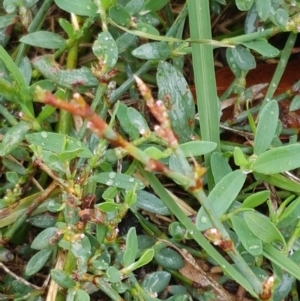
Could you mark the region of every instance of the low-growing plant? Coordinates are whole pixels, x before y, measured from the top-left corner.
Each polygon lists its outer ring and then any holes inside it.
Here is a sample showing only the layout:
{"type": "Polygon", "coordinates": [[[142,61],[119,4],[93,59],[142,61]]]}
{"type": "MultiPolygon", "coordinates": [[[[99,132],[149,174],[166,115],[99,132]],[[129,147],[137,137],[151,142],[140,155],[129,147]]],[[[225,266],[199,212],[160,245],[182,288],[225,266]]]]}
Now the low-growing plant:
{"type": "MultiPolygon", "coordinates": [[[[0,266],[5,273],[1,286],[2,300],[89,300],[95,298],[118,300],[233,300],[232,296],[219,284],[232,279],[254,298],[262,300],[282,300],[291,293],[297,300],[296,281],[300,279],[299,264],[299,180],[293,171],[300,167],[300,146],[295,135],[286,143],[281,139],[282,125],[279,119],[279,102],[299,90],[297,83],[283,95],[273,96],[295,42],[299,26],[299,4],[289,1],[235,0],[236,8],[247,12],[244,35],[234,31],[231,36],[212,37],[210,10],[219,14],[226,1],[190,1],[181,4],[177,16],[174,11],[175,1],[135,0],[83,0],[7,1],[2,2],[4,14],[0,17],[1,31],[5,37],[0,48],[1,69],[0,88],[1,137],[0,150],[3,178],[1,183],[0,216],[1,239],[0,266]],[[257,65],[254,54],[270,58],[279,58],[279,64],[262,103],[250,108],[250,99],[254,98],[255,89],[246,87],[246,74],[257,65]],[[213,48],[226,47],[226,59],[236,79],[219,101],[215,82],[213,48]],[[192,53],[197,99],[197,107],[183,71],[184,59],[192,53]],[[220,141],[220,128],[234,130],[248,136],[248,146],[220,141]],[[220,121],[220,110],[233,91],[237,96],[234,102],[232,118],[220,121]],[[216,282],[195,259],[202,259],[221,268],[223,276],[216,282]],[[279,32],[290,32],[282,52],[270,44],[267,39],[279,32]],[[45,18],[54,8],[61,17],[55,24],[54,31],[47,30],[45,18]],[[21,43],[11,51],[8,33],[11,28],[21,43]],[[176,189],[186,193],[186,201],[181,200],[178,193],[167,188],[171,181],[176,189]],[[184,39],[187,15],[189,19],[190,38],[184,39]],[[31,49],[49,49],[43,55],[32,55],[31,49]],[[86,58],[84,48],[87,44],[93,50],[86,58]],[[245,120],[249,122],[245,128],[234,128],[245,120]],[[149,85],[157,85],[158,93],[150,90],[149,85]],[[127,94],[134,106],[129,106],[125,99],[127,94]],[[264,31],[257,27],[255,22],[265,26],[264,31]],[[11,262],[20,264],[19,272],[11,262]],[[22,261],[13,259],[18,254],[22,261]]],[[[298,97],[293,97],[291,110],[298,109],[298,97]]]]}

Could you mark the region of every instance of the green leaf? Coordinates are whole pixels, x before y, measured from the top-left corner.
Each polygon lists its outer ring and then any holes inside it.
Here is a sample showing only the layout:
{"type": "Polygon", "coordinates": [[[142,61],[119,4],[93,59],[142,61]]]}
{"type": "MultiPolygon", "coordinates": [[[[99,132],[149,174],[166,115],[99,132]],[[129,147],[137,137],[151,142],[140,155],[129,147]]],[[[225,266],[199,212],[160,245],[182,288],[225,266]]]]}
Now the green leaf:
{"type": "MultiPolygon", "coordinates": [[[[246,174],[244,174],[241,170],[237,170],[228,174],[218,182],[209,195],[208,194],[207,200],[211,205],[213,209],[216,216],[219,217],[226,212],[242,188],[246,178],[246,174]]],[[[203,207],[201,207],[197,214],[196,221],[196,225],[199,230],[203,231],[213,226],[203,207]]]]}
{"type": "Polygon", "coordinates": [[[280,174],[268,175],[254,173],[255,177],[262,180],[267,182],[268,183],[284,190],[290,191],[293,192],[300,193],[300,185],[292,180],[280,174]]]}
{"type": "Polygon", "coordinates": [[[67,273],[61,270],[56,269],[52,269],[51,272],[51,276],[52,278],[60,287],[65,288],[70,288],[75,287],[76,283],[67,273]]]}
{"type": "Polygon", "coordinates": [[[146,0],[144,4],[143,10],[150,11],[158,11],[162,9],[170,0],[159,0],[161,1],[153,0],[146,0]]]}
{"type": "Polygon", "coordinates": [[[300,143],[293,144],[279,147],[267,151],[262,154],[257,158],[252,167],[252,171],[266,174],[273,174],[288,171],[300,167],[300,155],[299,157],[300,149],[300,143]]]}
{"type": "Polygon", "coordinates": [[[128,118],[131,123],[139,132],[140,133],[145,135],[146,134],[151,132],[147,123],[144,117],[135,109],[131,107],[129,107],[127,111],[128,118]]]}
{"type": "Polygon", "coordinates": [[[300,109],[300,95],[295,95],[292,100],[290,104],[289,111],[295,111],[300,109]]]}
{"type": "Polygon", "coordinates": [[[56,5],[63,10],[69,13],[73,13],[77,15],[84,16],[93,16],[97,13],[98,9],[95,3],[91,0],[55,0],[56,5]]]}
{"type": "Polygon", "coordinates": [[[130,14],[133,15],[137,14],[138,13],[142,10],[144,4],[144,0],[132,0],[128,2],[125,7],[130,14]]]}
{"type": "Polygon", "coordinates": [[[67,70],[61,70],[59,65],[54,61],[53,55],[44,55],[42,56],[35,57],[32,61],[33,66],[41,73],[42,73],[44,77],[52,81],[57,85],[71,90],[78,90],[79,92],[87,90],[89,88],[95,87],[98,85],[98,81],[89,68],[83,67],[79,69],[67,70]]]}
{"type": "Polygon", "coordinates": [[[165,248],[156,252],[154,258],[158,264],[162,266],[163,268],[168,269],[177,270],[183,267],[184,266],[184,262],[180,254],[174,250],[169,248],[165,248]]]}
{"type": "Polygon", "coordinates": [[[93,45],[93,51],[94,55],[98,57],[99,61],[104,64],[109,68],[112,69],[115,65],[117,63],[118,57],[118,48],[116,43],[114,39],[108,31],[106,32],[101,32],[98,36],[93,45]]]}
{"type": "Polygon", "coordinates": [[[73,25],[68,21],[65,19],[61,18],[58,20],[59,24],[67,34],[69,38],[72,38],[74,36],[75,32],[73,25]]]}
{"type": "Polygon", "coordinates": [[[242,150],[238,147],[235,147],[234,150],[233,154],[234,158],[234,163],[238,166],[247,168],[247,167],[249,164],[248,160],[246,159],[245,155],[242,150]]]}
{"type": "Polygon", "coordinates": [[[254,57],[249,50],[242,46],[238,45],[236,47],[231,49],[232,55],[237,65],[241,70],[246,71],[253,69],[256,67],[256,63],[254,57]]]}
{"type": "Polygon", "coordinates": [[[57,241],[61,234],[57,234],[59,233],[59,229],[55,227],[49,227],[38,234],[33,241],[31,245],[31,248],[38,250],[40,250],[48,248],[53,245],[57,241]],[[55,241],[53,243],[53,240],[55,237],[55,241]]]}
{"type": "Polygon", "coordinates": [[[283,254],[275,248],[270,244],[264,244],[263,249],[263,255],[272,262],[274,263],[293,276],[297,279],[300,280],[300,271],[299,266],[288,257],[284,254],[283,254]]]}
{"type": "Polygon", "coordinates": [[[37,31],[24,36],[20,39],[20,42],[27,44],[32,46],[45,48],[48,49],[57,49],[62,47],[66,45],[66,41],[60,35],[47,31],[37,31]]]}
{"type": "Polygon", "coordinates": [[[27,276],[31,276],[35,274],[44,267],[44,266],[50,257],[52,253],[52,249],[45,249],[38,252],[34,255],[31,258],[27,264],[25,269],[25,273],[27,276]]]}
{"type": "Polygon", "coordinates": [[[139,261],[134,262],[134,263],[127,267],[122,270],[125,273],[129,273],[141,267],[146,265],[150,262],[151,262],[154,256],[154,252],[155,253],[153,249],[147,249],[138,260],[139,261]]]}
{"type": "Polygon", "coordinates": [[[27,132],[29,131],[31,127],[29,123],[24,121],[21,121],[15,125],[8,130],[3,139],[1,144],[0,145],[0,156],[5,156],[7,155],[17,148],[23,140],[27,132]]]}
{"type": "Polygon", "coordinates": [[[217,145],[215,142],[203,141],[190,141],[179,145],[181,146],[180,147],[186,157],[192,157],[201,156],[205,154],[207,154],[211,152],[215,149],[217,145]]]}
{"type": "Polygon", "coordinates": [[[152,42],[150,43],[144,44],[132,51],[132,55],[136,57],[141,59],[152,60],[165,60],[171,57],[172,53],[172,50],[169,44],[165,42],[152,42]]]}
{"type": "Polygon", "coordinates": [[[235,0],[237,8],[242,11],[248,11],[252,6],[254,2],[254,0],[235,0]]]}
{"type": "Polygon", "coordinates": [[[163,271],[160,271],[148,274],[147,274],[142,284],[142,287],[147,291],[151,293],[159,293],[163,291],[167,286],[168,285],[171,278],[171,274],[167,272],[163,271]]]}
{"type": "Polygon", "coordinates": [[[109,8],[109,17],[117,24],[121,26],[128,27],[130,24],[131,20],[131,16],[129,12],[128,12],[126,8],[118,4],[117,4],[109,8]]]}
{"type": "Polygon", "coordinates": [[[109,281],[112,283],[117,283],[121,281],[121,278],[119,270],[116,267],[112,266],[111,266],[107,269],[106,274],[107,276],[109,281]]]}
{"type": "Polygon", "coordinates": [[[90,295],[85,291],[81,289],[77,288],[76,289],[76,294],[74,300],[75,301],[90,301],[90,295]]]}
{"type": "Polygon", "coordinates": [[[265,191],[260,191],[256,193],[251,194],[250,196],[245,199],[241,206],[241,208],[254,208],[260,205],[266,201],[269,197],[270,195],[270,191],[268,190],[263,190],[265,191]]]}
{"type": "Polygon", "coordinates": [[[298,199],[293,200],[293,201],[284,211],[280,216],[279,219],[277,226],[280,229],[284,228],[290,225],[296,220],[299,218],[300,214],[300,197],[296,198],[298,199]]]}
{"type": "Polygon", "coordinates": [[[130,47],[136,46],[138,40],[136,36],[127,32],[125,32],[116,39],[116,43],[118,48],[119,55],[120,54],[124,52],[130,47]]]}
{"type": "Polygon", "coordinates": [[[263,242],[267,243],[280,242],[284,245],[286,244],[284,239],[282,235],[278,229],[276,227],[267,217],[257,213],[253,212],[245,212],[244,215],[245,222],[246,222],[249,228],[255,236],[262,240],[263,242]]]}
{"type": "Polygon", "coordinates": [[[142,22],[138,22],[136,28],[136,30],[142,32],[156,36],[159,36],[160,34],[160,33],[156,28],[149,24],[142,22]]]}
{"type": "MultiPolygon", "coordinates": [[[[255,51],[264,56],[272,58],[278,56],[280,52],[279,50],[270,44],[265,40],[254,40],[256,41],[244,42],[243,41],[242,45],[255,51]]],[[[259,1],[262,2],[264,1],[259,1]]]]}
{"type": "Polygon", "coordinates": [[[211,167],[215,183],[217,183],[224,177],[232,171],[232,170],[229,164],[228,165],[228,160],[219,152],[214,152],[211,157],[211,167]]]}
{"type": "Polygon", "coordinates": [[[254,140],[254,153],[259,156],[266,150],[268,149],[274,137],[276,130],[278,122],[279,114],[279,109],[278,104],[274,99],[264,106],[258,117],[259,118],[254,140]]]}
{"type": "Polygon", "coordinates": [[[274,15],[276,21],[279,26],[284,26],[282,27],[286,26],[287,22],[288,22],[289,18],[288,12],[284,9],[282,8],[278,8],[275,13],[275,17],[274,15]]]}
{"type": "Polygon", "coordinates": [[[138,249],[138,243],[137,239],[136,230],[133,226],[128,232],[126,238],[126,248],[123,257],[123,261],[125,268],[133,263],[134,263],[135,259],[137,255],[138,249]]]}
{"type": "Polygon", "coordinates": [[[178,138],[180,143],[189,142],[194,133],[195,119],[195,106],[192,94],[186,81],[181,72],[170,64],[166,62],[161,61],[158,66],[157,77],[159,92],[158,98],[162,100],[166,108],[174,131],[178,138]]]}
{"type": "Polygon", "coordinates": [[[262,245],[262,241],[256,236],[252,233],[247,225],[247,224],[243,218],[239,216],[232,216],[231,219],[234,231],[238,236],[242,244],[248,253],[249,252],[252,256],[257,256],[261,255],[263,250],[262,245]]]}
{"type": "Polygon", "coordinates": [[[155,195],[143,190],[139,190],[141,191],[137,191],[137,200],[135,204],[135,206],[139,208],[155,214],[166,215],[170,215],[170,212],[166,205],[158,198],[155,195]]]}
{"type": "Polygon", "coordinates": [[[271,7],[272,5],[271,0],[266,0],[262,1],[258,0],[255,0],[256,8],[257,11],[260,18],[264,21],[266,21],[269,16],[269,15],[271,11],[271,7]]]}
{"type": "Polygon", "coordinates": [[[62,160],[67,159],[71,160],[72,158],[77,157],[88,158],[92,157],[92,153],[83,143],[76,139],[67,135],[50,132],[42,131],[42,132],[30,134],[26,135],[27,141],[33,145],[42,147],[42,149],[50,151],[56,153],[60,155],[66,154],[66,158],[61,157],[62,160]]]}
{"type": "Polygon", "coordinates": [[[111,186],[125,189],[129,190],[134,188],[135,186],[137,190],[143,189],[144,187],[143,183],[141,182],[137,179],[128,175],[114,172],[104,172],[95,175],[89,178],[89,181],[95,181],[99,183],[106,184],[104,185],[111,186]]]}
{"type": "Polygon", "coordinates": [[[137,129],[132,125],[131,121],[128,116],[127,111],[128,111],[128,107],[125,105],[121,103],[120,104],[117,113],[117,117],[123,130],[130,136],[130,138],[134,140],[138,138],[140,135],[137,129]]]}

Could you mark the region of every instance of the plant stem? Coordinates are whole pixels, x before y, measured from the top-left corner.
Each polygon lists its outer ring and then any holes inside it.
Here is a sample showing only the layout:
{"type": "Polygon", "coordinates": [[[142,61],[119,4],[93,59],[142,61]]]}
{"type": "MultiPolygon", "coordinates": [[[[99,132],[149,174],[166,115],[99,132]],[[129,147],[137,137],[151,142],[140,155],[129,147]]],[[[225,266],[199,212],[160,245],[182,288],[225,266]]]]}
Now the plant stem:
{"type": "Polygon", "coordinates": [[[275,72],[271,81],[269,85],[268,90],[263,101],[261,108],[263,108],[264,105],[271,100],[277,88],[282,76],[284,72],[289,58],[296,41],[297,36],[298,35],[292,32],[291,32],[288,38],[284,48],[283,50],[275,72]]]}

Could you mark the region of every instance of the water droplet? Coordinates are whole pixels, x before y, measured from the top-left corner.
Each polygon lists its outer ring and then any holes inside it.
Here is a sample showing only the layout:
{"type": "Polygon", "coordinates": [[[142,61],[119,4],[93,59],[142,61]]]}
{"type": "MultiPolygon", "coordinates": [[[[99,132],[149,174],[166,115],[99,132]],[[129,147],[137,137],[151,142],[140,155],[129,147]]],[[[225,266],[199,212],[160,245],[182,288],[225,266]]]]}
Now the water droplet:
{"type": "Polygon", "coordinates": [[[202,216],[200,220],[202,224],[203,222],[203,224],[207,223],[208,220],[206,216],[202,216]]]}
{"type": "Polygon", "coordinates": [[[116,172],[110,172],[108,176],[109,176],[110,179],[112,179],[116,177],[116,172]]]}
{"type": "Polygon", "coordinates": [[[130,178],[129,181],[129,182],[133,183],[131,182],[134,182],[134,178],[130,178]]]}
{"type": "Polygon", "coordinates": [[[110,186],[111,184],[112,186],[113,182],[110,178],[106,183],[106,185],[110,186]]]}
{"type": "Polygon", "coordinates": [[[48,136],[47,132],[43,131],[41,133],[41,137],[43,138],[47,138],[48,136]]]}
{"type": "Polygon", "coordinates": [[[91,7],[88,5],[86,6],[87,10],[91,10],[91,7]]]}

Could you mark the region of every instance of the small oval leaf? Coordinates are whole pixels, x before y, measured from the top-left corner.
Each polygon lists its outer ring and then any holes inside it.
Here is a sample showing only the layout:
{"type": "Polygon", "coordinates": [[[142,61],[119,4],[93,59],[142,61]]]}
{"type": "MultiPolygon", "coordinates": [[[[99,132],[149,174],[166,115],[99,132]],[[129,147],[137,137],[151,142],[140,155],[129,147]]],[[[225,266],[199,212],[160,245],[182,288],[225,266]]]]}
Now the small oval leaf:
{"type": "Polygon", "coordinates": [[[26,266],[25,271],[25,273],[27,276],[31,276],[35,274],[41,269],[42,269],[50,257],[52,253],[52,249],[45,249],[38,252],[34,255],[31,258],[26,266]]]}
{"type": "Polygon", "coordinates": [[[282,235],[278,229],[276,227],[267,217],[262,215],[255,212],[245,212],[244,214],[244,218],[246,223],[253,234],[264,242],[270,244],[276,241],[276,242],[280,242],[284,245],[286,244],[284,239],[282,235]]]}
{"type": "MultiPolygon", "coordinates": [[[[246,178],[246,174],[244,174],[241,170],[237,170],[228,174],[218,182],[211,192],[207,198],[207,202],[208,201],[212,207],[217,217],[221,217],[221,215],[225,213],[235,199],[238,194],[243,186],[246,178]]],[[[213,226],[203,207],[201,207],[197,214],[196,221],[196,225],[199,230],[203,231],[213,226]]]]}

